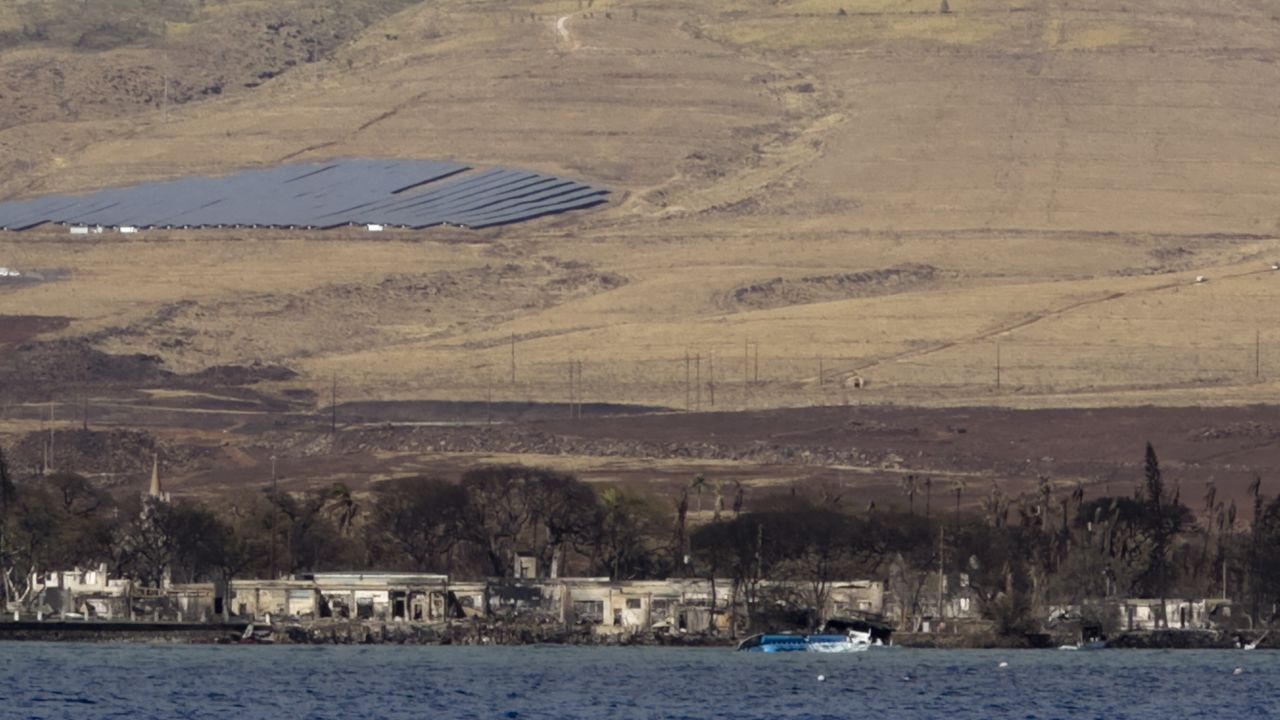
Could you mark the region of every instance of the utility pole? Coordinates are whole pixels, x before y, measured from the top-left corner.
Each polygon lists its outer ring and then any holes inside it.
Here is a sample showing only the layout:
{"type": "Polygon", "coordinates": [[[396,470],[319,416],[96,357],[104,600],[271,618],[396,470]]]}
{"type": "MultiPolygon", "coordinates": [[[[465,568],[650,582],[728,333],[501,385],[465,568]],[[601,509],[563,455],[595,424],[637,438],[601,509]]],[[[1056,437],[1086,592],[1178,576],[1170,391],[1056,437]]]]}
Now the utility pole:
{"type": "Polygon", "coordinates": [[[336,395],[336,372],[331,375],[331,434],[336,436],[336,418],[337,414],[336,395]]]}
{"type": "Polygon", "coordinates": [[[685,375],[685,409],[687,413],[691,410],[691,371],[690,356],[687,350],[684,357],[685,375]]]}
{"type": "Polygon", "coordinates": [[[702,399],[701,374],[701,355],[699,353],[695,355],[695,410],[700,411],[702,399]]]}
{"type": "Polygon", "coordinates": [[[271,468],[272,496],[271,543],[269,560],[270,564],[270,579],[275,581],[277,566],[276,557],[278,529],[278,512],[279,506],[278,483],[276,468],[276,456],[274,453],[270,456],[271,468]]]}
{"type": "Polygon", "coordinates": [[[577,402],[577,416],[580,420],[582,416],[582,400],[583,396],[582,381],[582,375],[583,361],[577,359],[576,364],[576,380],[577,388],[576,392],[577,402]]]}
{"type": "Polygon", "coordinates": [[[1260,379],[1260,330],[1255,330],[1255,380],[1260,379]]]}
{"type": "Polygon", "coordinates": [[[513,332],[510,337],[510,383],[514,386],[516,382],[516,340],[515,335],[513,332]]]}
{"type": "Polygon", "coordinates": [[[570,419],[574,417],[574,362],[571,356],[568,362],[568,406],[570,419]]]}
{"type": "Polygon", "coordinates": [[[758,385],[759,381],[759,342],[755,341],[753,344],[754,359],[753,378],[753,383],[758,385]]]}
{"type": "Polygon", "coordinates": [[[46,470],[51,471],[55,456],[54,403],[51,398],[49,405],[49,459],[46,465],[46,470]]]}
{"type": "Polygon", "coordinates": [[[996,375],[996,388],[1000,390],[1001,384],[1001,352],[1000,343],[996,342],[996,363],[995,367],[996,375]]]}
{"type": "Polygon", "coordinates": [[[493,388],[493,373],[491,367],[486,370],[486,425],[492,425],[492,410],[493,388]]]}
{"type": "Polygon", "coordinates": [[[820,388],[824,386],[824,367],[823,360],[822,356],[818,356],[818,384],[820,388]]]}
{"type": "Polygon", "coordinates": [[[709,403],[711,407],[715,408],[715,384],[714,361],[714,352],[709,357],[709,382],[708,386],[709,394],[709,403]]]}
{"type": "Polygon", "coordinates": [[[938,623],[940,624],[943,617],[945,584],[944,563],[945,542],[944,538],[945,528],[941,525],[939,527],[939,544],[938,597],[938,623]]]}
{"type": "Polygon", "coordinates": [[[749,399],[750,401],[749,390],[750,365],[749,358],[749,339],[744,339],[744,357],[743,380],[743,406],[744,410],[749,409],[749,399]]]}
{"type": "Polygon", "coordinates": [[[89,429],[89,402],[87,392],[86,390],[82,395],[82,429],[87,433],[89,429]]]}

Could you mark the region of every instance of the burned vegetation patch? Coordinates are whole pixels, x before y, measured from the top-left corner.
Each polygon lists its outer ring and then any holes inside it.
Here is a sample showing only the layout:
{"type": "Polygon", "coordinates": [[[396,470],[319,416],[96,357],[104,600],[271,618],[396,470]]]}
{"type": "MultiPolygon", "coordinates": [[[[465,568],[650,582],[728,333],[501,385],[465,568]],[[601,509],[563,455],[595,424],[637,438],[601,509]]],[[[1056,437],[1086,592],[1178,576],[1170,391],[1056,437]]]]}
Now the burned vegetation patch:
{"type": "Polygon", "coordinates": [[[8,453],[11,469],[20,477],[41,475],[46,468],[89,475],[98,486],[109,487],[137,482],[151,472],[153,460],[158,457],[166,472],[203,466],[216,451],[211,448],[162,441],[146,431],[126,429],[75,429],[60,428],[53,432],[37,431],[24,434],[11,445],[8,453]]]}
{"type": "Polygon", "coordinates": [[[732,292],[732,300],[736,306],[752,309],[765,309],[857,298],[887,295],[922,289],[933,286],[955,274],[924,264],[904,264],[888,268],[840,274],[808,276],[790,279],[779,277],[760,283],[739,287],[732,292]]]}
{"type": "Polygon", "coordinates": [[[19,343],[6,347],[0,344],[0,387],[6,388],[6,399],[20,401],[43,401],[53,397],[65,397],[89,393],[116,393],[155,388],[198,390],[241,387],[266,382],[289,380],[296,376],[292,370],[278,365],[256,363],[248,365],[214,365],[195,373],[183,374],[170,371],[158,355],[143,353],[112,354],[96,348],[90,338],[81,337],[19,343]]]}
{"type": "Polygon", "coordinates": [[[70,322],[70,318],[59,316],[15,315],[0,315],[0,349],[7,345],[17,344],[28,340],[44,333],[53,332],[66,328],[70,322]]]}
{"type": "Polygon", "coordinates": [[[1189,432],[1187,436],[1190,441],[1207,441],[1236,439],[1251,440],[1272,440],[1280,437],[1280,429],[1272,425],[1255,421],[1237,421],[1218,426],[1207,426],[1195,429],[1189,432]]]}
{"type": "Polygon", "coordinates": [[[331,283],[292,293],[254,293],[211,303],[186,301],[165,306],[150,316],[101,338],[104,347],[116,352],[159,351],[171,368],[195,373],[214,364],[243,362],[282,363],[319,352],[349,351],[398,340],[405,328],[413,328],[417,339],[444,339],[504,322],[514,316],[615,289],[626,283],[623,277],[573,264],[531,260],[425,273],[397,273],[373,281],[331,283]]]}

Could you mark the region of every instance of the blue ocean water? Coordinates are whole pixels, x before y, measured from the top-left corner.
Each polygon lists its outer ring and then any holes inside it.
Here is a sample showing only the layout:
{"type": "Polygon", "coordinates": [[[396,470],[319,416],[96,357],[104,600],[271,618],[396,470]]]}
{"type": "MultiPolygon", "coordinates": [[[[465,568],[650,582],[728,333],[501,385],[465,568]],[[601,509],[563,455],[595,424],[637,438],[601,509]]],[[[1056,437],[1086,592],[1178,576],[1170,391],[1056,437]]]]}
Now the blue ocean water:
{"type": "Polygon", "coordinates": [[[0,718],[548,718],[948,718],[1106,718],[1280,718],[1280,653],[1265,651],[960,651],[885,649],[846,655],[800,654],[764,655],[713,649],[535,647],[298,646],[197,646],[0,643],[0,718]]]}

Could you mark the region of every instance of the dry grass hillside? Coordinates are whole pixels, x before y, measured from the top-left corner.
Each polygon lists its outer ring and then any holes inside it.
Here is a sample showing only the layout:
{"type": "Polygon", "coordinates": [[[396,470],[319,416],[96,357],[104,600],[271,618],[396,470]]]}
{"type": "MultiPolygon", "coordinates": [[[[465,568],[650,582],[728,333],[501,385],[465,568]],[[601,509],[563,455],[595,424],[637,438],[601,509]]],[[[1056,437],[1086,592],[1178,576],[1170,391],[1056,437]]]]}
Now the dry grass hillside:
{"type": "MultiPolygon", "coordinates": [[[[54,281],[0,287],[0,315],[68,317],[62,336],[88,335],[106,352],[155,354],[178,373],[252,360],[283,365],[301,374],[273,387],[321,390],[337,375],[348,399],[567,399],[569,360],[581,361],[581,396],[592,400],[725,408],[866,402],[1048,406],[1267,402],[1280,387],[1280,333],[1270,321],[1280,298],[1280,142],[1280,10],[1265,0],[1171,0],[1142,4],[1108,0],[949,0],[949,13],[933,0],[487,1],[413,4],[279,73],[166,109],[113,101],[101,110],[2,112],[0,196],[14,197],[335,156],[449,158],[560,173],[613,188],[613,201],[600,210],[484,232],[366,233],[151,233],[74,240],[54,230],[0,236],[0,265],[62,276],[54,281]]],[[[155,58],[162,48],[221,48],[209,57],[232,57],[237,47],[210,13],[257,23],[263,10],[213,2],[189,23],[170,22],[160,36],[93,56],[155,58]]],[[[53,53],[71,65],[89,63],[84,50],[22,45],[0,53],[0,67],[15,67],[53,53]]],[[[0,92],[31,105],[48,102],[34,81],[0,92]]],[[[74,110],[94,82],[56,96],[74,110]]]]}

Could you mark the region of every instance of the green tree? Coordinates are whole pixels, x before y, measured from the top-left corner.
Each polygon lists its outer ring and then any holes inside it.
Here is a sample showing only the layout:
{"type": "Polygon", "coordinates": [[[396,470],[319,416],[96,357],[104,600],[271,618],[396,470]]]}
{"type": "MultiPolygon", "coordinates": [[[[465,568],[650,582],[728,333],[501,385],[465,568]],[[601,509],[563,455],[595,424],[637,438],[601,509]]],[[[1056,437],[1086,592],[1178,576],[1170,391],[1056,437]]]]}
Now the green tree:
{"type": "Polygon", "coordinates": [[[1145,512],[1148,552],[1148,564],[1142,580],[1148,595],[1158,597],[1161,601],[1160,618],[1167,628],[1167,619],[1164,615],[1165,599],[1173,581],[1171,570],[1171,559],[1177,537],[1181,531],[1189,513],[1176,499],[1167,492],[1157,456],[1152,445],[1147,443],[1145,457],[1145,512]]]}
{"type": "Polygon", "coordinates": [[[10,518],[17,496],[16,488],[11,479],[7,461],[3,448],[0,448],[0,612],[5,609],[14,589],[11,573],[11,567],[12,561],[10,557],[9,540],[10,518]]]}
{"type": "Polygon", "coordinates": [[[668,568],[658,559],[671,553],[662,544],[669,535],[670,526],[663,510],[649,498],[610,487],[599,492],[600,514],[594,544],[594,556],[597,567],[611,578],[617,580],[650,578],[664,575],[668,568]]]}
{"type": "Polygon", "coordinates": [[[93,486],[82,476],[72,473],[57,473],[39,482],[25,484],[16,495],[16,504],[10,524],[12,572],[23,580],[32,573],[94,565],[112,558],[112,540],[117,526],[115,504],[109,495],[93,486]]]}
{"type": "Polygon", "coordinates": [[[384,550],[374,553],[376,557],[395,566],[404,565],[398,558],[405,558],[409,567],[421,571],[450,571],[451,567],[450,557],[463,532],[463,525],[469,513],[467,491],[461,486],[434,478],[417,476],[388,481],[377,485],[373,506],[372,528],[377,534],[376,547],[384,550]]]}

